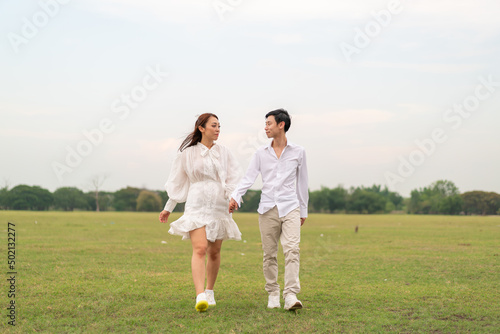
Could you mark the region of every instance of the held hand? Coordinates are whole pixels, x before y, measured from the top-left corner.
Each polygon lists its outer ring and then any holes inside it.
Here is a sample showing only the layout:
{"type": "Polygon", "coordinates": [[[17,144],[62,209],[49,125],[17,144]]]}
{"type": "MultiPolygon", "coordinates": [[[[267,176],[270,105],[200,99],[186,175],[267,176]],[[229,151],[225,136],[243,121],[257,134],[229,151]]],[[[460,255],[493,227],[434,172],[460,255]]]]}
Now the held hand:
{"type": "Polygon", "coordinates": [[[306,218],[300,218],[301,224],[301,226],[303,226],[306,220],[306,218]]]}
{"type": "Polygon", "coordinates": [[[229,213],[233,213],[236,210],[238,210],[238,205],[236,201],[232,198],[231,199],[229,205],[229,213]]]}
{"type": "Polygon", "coordinates": [[[159,221],[163,223],[167,223],[170,213],[171,212],[169,212],[165,210],[164,210],[160,213],[159,217],[159,221]]]}

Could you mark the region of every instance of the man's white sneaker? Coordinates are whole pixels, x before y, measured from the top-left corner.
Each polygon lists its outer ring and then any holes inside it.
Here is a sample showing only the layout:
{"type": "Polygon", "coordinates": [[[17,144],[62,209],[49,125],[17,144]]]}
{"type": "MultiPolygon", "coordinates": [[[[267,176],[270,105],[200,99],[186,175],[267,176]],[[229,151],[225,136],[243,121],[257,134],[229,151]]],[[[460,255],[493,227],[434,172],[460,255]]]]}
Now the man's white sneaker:
{"type": "Polygon", "coordinates": [[[303,306],[301,302],[297,299],[296,295],[287,295],[287,296],[285,299],[285,304],[284,309],[287,310],[291,310],[302,309],[303,306]]]}
{"type": "Polygon", "coordinates": [[[214,295],[214,291],[212,290],[205,290],[206,298],[209,306],[215,306],[216,304],[215,298],[214,295]]]}
{"type": "Polygon", "coordinates": [[[277,294],[270,294],[268,300],[268,305],[267,307],[271,309],[274,308],[279,308],[281,307],[280,302],[280,297],[279,293],[277,294]]]}
{"type": "Polygon", "coordinates": [[[208,308],[208,303],[206,299],[206,295],[205,293],[200,293],[197,297],[196,299],[196,303],[195,308],[197,311],[202,312],[206,311],[208,308]]]}

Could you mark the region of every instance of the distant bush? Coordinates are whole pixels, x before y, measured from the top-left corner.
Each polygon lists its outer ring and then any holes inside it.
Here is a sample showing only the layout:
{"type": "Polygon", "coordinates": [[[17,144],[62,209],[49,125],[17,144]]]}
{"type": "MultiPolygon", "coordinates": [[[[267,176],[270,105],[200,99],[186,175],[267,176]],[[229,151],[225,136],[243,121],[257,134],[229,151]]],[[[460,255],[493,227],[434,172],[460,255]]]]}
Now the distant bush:
{"type": "Polygon", "coordinates": [[[41,211],[48,210],[51,206],[54,200],[53,195],[51,192],[38,186],[18,185],[6,193],[3,197],[4,202],[3,206],[8,209],[17,210],[36,210],[41,211]]]}
{"type": "MultiPolygon", "coordinates": [[[[447,214],[452,215],[464,213],[468,214],[489,215],[500,214],[500,195],[493,192],[474,191],[461,194],[453,182],[445,180],[439,180],[427,187],[413,190],[410,198],[405,199],[399,194],[379,185],[346,189],[341,184],[335,188],[322,187],[318,190],[309,192],[309,213],[354,213],[365,214],[399,212],[405,212],[415,214],[447,214]]],[[[10,190],[6,187],[0,189],[0,209],[9,210],[46,210],[53,209],[69,211],[76,210],[97,210],[97,199],[100,211],[161,211],[168,198],[166,191],[153,191],[131,187],[127,187],[114,192],[107,192],[101,191],[84,193],[75,187],[64,187],[57,189],[54,193],[37,186],[18,185],[10,190]]],[[[244,196],[240,212],[257,212],[261,196],[261,190],[248,190],[244,196]]],[[[178,203],[174,212],[184,212],[185,203],[178,203]]]]}
{"type": "Polygon", "coordinates": [[[464,203],[463,209],[466,214],[470,214],[489,215],[500,214],[500,195],[496,193],[492,192],[474,191],[470,191],[472,192],[467,192],[461,195],[461,197],[464,203]]]}
{"type": "Polygon", "coordinates": [[[53,193],[54,201],[54,207],[66,211],[73,211],[74,209],[89,210],[89,204],[87,200],[87,196],[80,190],[76,188],[72,187],[63,187],[58,189],[53,193]]]}
{"type": "Polygon", "coordinates": [[[149,212],[154,211],[160,211],[163,206],[161,197],[155,192],[150,191],[146,190],[142,190],[139,195],[137,199],[137,211],[145,211],[149,212]]]}

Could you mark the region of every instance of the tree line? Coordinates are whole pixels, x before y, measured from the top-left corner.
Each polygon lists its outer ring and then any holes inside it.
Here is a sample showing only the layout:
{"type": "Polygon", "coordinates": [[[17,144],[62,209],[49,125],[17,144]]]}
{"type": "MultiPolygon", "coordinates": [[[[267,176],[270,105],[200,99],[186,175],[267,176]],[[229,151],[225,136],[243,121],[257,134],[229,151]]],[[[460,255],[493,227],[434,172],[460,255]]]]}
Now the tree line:
{"type": "MultiPolygon", "coordinates": [[[[352,187],[347,189],[340,185],[334,188],[323,187],[319,190],[310,191],[309,212],[316,213],[376,214],[383,213],[436,214],[456,215],[460,214],[473,215],[491,215],[500,214],[500,195],[493,192],[473,191],[460,193],[457,187],[451,181],[439,180],[427,187],[413,190],[409,198],[404,198],[399,194],[379,185],[374,185],[370,187],[352,187]]],[[[72,211],[76,210],[99,211],[133,211],[152,212],[161,211],[168,198],[166,191],[155,191],[131,187],[126,187],[115,192],[97,191],[86,192],[74,187],[62,187],[52,192],[38,186],[18,185],[9,190],[7,186],[0,190],[0,209],[7,210],[55,210],[72,211]]],[[[243,204],[239,212],[256,212],[259,204],[261,191],[249,190],[243,198],[243,204]]],[[[184,203],[178,204],[174,211],[181,213],[184,209],[184,203]]]]}

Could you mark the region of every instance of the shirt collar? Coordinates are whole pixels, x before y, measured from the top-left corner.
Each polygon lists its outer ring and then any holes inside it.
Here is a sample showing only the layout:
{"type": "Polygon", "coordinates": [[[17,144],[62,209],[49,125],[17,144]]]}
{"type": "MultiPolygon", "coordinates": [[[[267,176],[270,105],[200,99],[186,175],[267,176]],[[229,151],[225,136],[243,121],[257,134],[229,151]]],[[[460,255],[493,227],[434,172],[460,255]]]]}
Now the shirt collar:
{"type": "Polygon", "coordinates": [[[211,154],[215,156],[215,157],[219,157],[218,151],[217,153],[216,150],[214,150],[216,146],[216,143],[214,143],[214,144],[211,149],[210,149],[200,142],[198,142],[197,145],[201,150],[201,156],[203,156],[203,157],[210,153],[211,154]]]}
{"type": "MultiPolygon", "coordinates": [[[[272,144],[274,140],[274,139],[272,140],[267,144],[265,148],[268,149],[272,149],[272,144]]],[[[290,146],[290,147],[294,145],[295,144],[291,143],[289,139],[287,137],[287,143],[285,147],[285,148],[289,146],[290,146]]]]}

